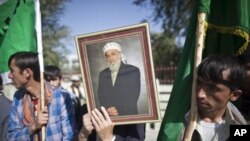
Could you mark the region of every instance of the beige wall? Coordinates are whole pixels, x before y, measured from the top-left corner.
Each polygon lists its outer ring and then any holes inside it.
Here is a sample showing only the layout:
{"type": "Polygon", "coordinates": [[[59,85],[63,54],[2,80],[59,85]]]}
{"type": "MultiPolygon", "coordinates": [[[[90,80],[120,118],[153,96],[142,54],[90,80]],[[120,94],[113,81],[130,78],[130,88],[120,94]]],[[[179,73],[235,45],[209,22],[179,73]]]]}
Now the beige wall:
{"type": "Polygon", "coordinates": [[[2,87],[4,88],[3,91],[6,97],[10,99],[12,102],[13,98],[13,97],[17,89],[16,89],[14,85],[10,84],[6,84],[2,87]]]}

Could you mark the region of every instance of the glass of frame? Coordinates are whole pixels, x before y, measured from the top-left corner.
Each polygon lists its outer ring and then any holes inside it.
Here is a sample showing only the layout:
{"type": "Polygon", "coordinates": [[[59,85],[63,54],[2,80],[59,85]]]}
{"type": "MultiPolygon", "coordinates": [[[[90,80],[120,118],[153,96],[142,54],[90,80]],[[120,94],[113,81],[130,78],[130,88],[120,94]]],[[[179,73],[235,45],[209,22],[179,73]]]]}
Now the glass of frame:
{"type": "Polygon", "coordinates": [[[89,112],[95,108],[99,109],[102,106],[108,110],[112,120],[116,124],[122,124],[143,123],[160,121],[161,119],[159,107],[154,72],[149,32],[149,25],[147,22],[134,25],[118,28],[97,32],[75,36],[75,38],[80,64],[86,98],[88,110],[89,112]],[[107,43],[117,43],[121,48],[120,52],[127,62],[122,61],[116,72],[116,76],[115,80],[112,79],[107,58],[107,56],[103,49],[107,43]],[[112,109],[115,109],[116,114],[112,114],[112,109]]]}

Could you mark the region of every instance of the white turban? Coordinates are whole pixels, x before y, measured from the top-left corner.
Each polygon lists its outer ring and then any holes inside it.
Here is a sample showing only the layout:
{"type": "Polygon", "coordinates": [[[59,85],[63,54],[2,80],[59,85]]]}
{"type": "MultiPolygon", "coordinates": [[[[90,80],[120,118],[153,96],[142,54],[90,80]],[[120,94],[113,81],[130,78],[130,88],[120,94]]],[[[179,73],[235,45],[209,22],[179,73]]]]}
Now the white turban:
{"type": "Polygon", "coordinates": [[[105,53],[105,52],[111,49],[115,49],[119,51],[120,53],[122,50],[122,49],[120,45],[118,43],[114,42],[108,42],[110,43],[106,43],[103,48],[104,55],[105,53]]]}
{"type": "MultiPolygon", "coordinates": [[[[106,52],[107,51],[111,49],[115,49],[119,51],[120,53],[122,50],[122,49],[120,45],[118,43],[114,42],[108,42],[110,43],[106,43],[103,48],[104,55],[106,52]]],[[[123,63],[127,64],[127,61],[125,56],[121,53],[121,59],[123,63]]]]}
{"type": "Polygon", "coordinates": [[[81,80],[79,76],[78,75],[74,75],[72,76],[71,77],[71,81],[80,81],[81,80]]]}

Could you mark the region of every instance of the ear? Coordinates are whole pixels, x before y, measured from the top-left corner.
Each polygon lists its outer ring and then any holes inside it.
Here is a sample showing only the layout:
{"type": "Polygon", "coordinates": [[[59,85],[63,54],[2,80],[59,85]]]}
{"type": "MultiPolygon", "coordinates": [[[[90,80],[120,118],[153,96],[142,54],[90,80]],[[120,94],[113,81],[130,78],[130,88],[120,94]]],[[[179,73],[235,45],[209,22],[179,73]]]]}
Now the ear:
{"type": "Polygon", "coordinates": [[[30,78],[31,74],[32,76],[32,71],[28,68],[26,68],[23,72],[23,73],[26,78],[30,78]]]}
{"type": "Polygon", "coordinates": [[[237,90],[233,90],[232,93],[231,97],[230,98],[231,101],[236,101],[242,94],[242,90],[238,89],[237,90]]]}

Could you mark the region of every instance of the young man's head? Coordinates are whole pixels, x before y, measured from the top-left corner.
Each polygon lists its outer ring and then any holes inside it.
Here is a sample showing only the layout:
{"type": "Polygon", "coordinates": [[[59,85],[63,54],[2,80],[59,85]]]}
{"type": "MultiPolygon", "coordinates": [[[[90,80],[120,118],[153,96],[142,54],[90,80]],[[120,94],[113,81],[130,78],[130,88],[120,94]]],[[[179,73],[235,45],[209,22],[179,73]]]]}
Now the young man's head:
{"type": "Polygon", "coordinates": [[[37,53],[29,52],[18,52],[12,55],[11,55],[8,61],[10,72],[8,76],[11,80],[12,78],[13,83],[17,89],[18,88],[24,87],[31,81],[29,80],[34,80],[38,82],[40,81],[40,69],[39,65],[38,54],[37,53]]]}
{"type": "Polygon", "coordinates": [[[44,79],[50,83],[54,88],[62,86],[61,85],[62,74],[61,71],[57,66],[49,65],[50,66],[46,66],[44,70],[44,79]]]}
{"type": "Polygon", "coordinates": [[[112,42],[110,42],[106,44],[105,45],[103,49],[103,51],[108,62],[109,66],[109,67],[111,70],[112,71],[118,70],[119,67],[121,62],[121,47],[118,43],[112,42]]]}
{"type": "Polygon", "coordinates": [[[242,92],[239,88],[241,84],[244,80],[246,75],[246,71],[244,65],[239,62],[236,57],[229,56],[223,55],[213,55],[204,59],[198,67],[197,74],[197,101],[198,109],[200,114],[219,113],[223,114],[227,105],[228,101],[234,101],[238,99],[242,92]]]}

